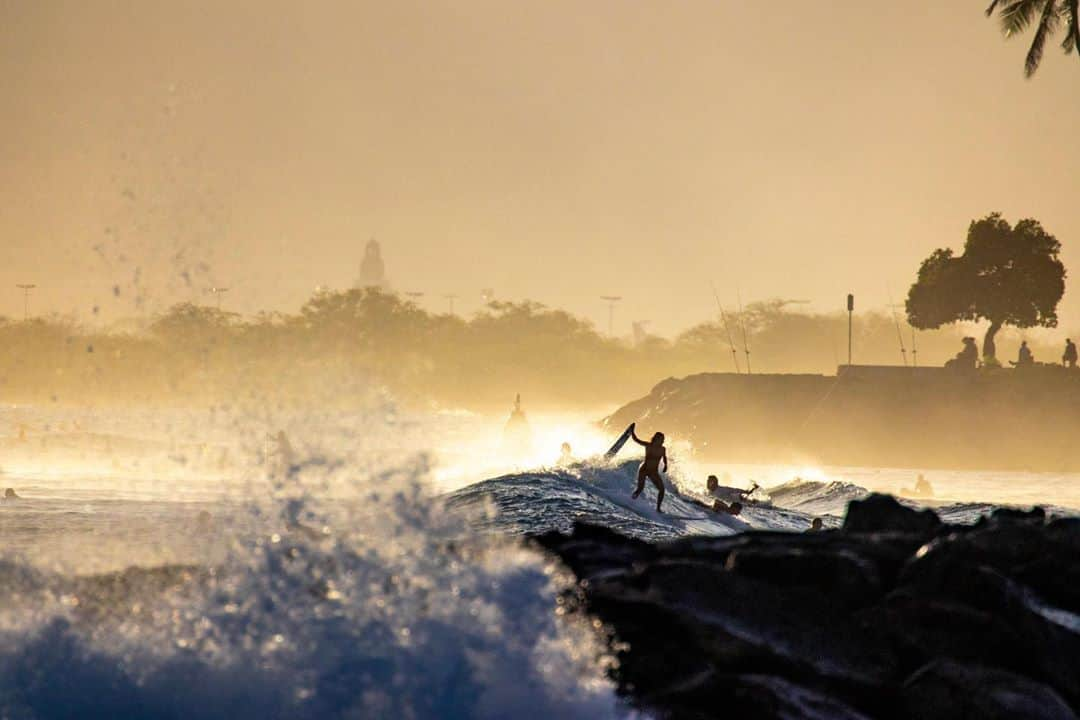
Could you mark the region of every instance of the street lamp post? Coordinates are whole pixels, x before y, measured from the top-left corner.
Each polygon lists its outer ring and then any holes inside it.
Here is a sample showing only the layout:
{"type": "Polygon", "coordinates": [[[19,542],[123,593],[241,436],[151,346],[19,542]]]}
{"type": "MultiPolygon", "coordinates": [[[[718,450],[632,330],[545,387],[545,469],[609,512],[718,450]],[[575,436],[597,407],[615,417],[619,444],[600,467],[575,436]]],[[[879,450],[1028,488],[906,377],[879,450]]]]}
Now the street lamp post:
{"type": "Polygon", "coordinates": [[[24,321],[28,320],[28,300],[30,291],[36,288],[36,284],[18,284],[15,286],[23,290],[24,298],[24,321]]]}
{"type": "Polygon", "coordinates": [[[449,308],[449,314],[454,316],[454,302],[459,296],[455,294],[447,294],[442,297],[448,300],[449,308]]]}
{"type": "Polygon", "coordinates": [[[852,362],[852,322],[854,307],[854,294],[848,294],[847,299],[847,311],[849,316],[848,329],[848,365],[850,369],[852,362]]]}
{"type": "Polygon", "coordinates": [[[613,328],[613,320],[615,304],[623,298],[620,296],[602,296],[599,298],[609,303],[609,336],[614,337],[613,328]]]}

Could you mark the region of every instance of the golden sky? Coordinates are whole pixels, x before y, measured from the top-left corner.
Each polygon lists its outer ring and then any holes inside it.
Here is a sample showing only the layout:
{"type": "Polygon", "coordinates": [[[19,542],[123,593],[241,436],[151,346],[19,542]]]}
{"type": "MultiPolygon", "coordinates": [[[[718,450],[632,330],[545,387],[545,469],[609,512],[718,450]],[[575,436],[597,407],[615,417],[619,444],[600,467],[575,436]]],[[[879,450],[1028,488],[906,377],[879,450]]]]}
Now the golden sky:
{"type": "MultiPolygon", "coordinates": [[[[922,258],[938,245],[961,246],[969,220],[999,209],[1011,220],[1034,215],[1063,242],[1065,264],[1080,274],[1080,61],[1052,43],[1034,80],[1022,78],[1027,37],[1006,42],[982,12],[986,0],[790,3],[593,0],[456,0],[452,2],[196,2],[0,0],[0,237],[0,314],[19,316],[23,303],[15,282],[36,282],[33,310],[115,318],[204,295],[209,284],[229,286],[226,308],[295,310],[317,285],[347,287],[356,279],[365,240],[378,237],[395,288],[428,292],[425,304],[442,310],[444,293],[459,294],[458,310],[475,310],[485,286],[507,299],[531,298],[579,312],[607,326],[602,294],[623,294],[617,330],[643,318],[657,331],[671,333],[714,314],[711,281],[727,304],[775,296],[812,300],[814,309],[839,309],[850,290],[864,308],[901,300],[922,258]]],[[[1063,301],[1063,326],[1080,328],[1080,291],[1063,301]]]]}

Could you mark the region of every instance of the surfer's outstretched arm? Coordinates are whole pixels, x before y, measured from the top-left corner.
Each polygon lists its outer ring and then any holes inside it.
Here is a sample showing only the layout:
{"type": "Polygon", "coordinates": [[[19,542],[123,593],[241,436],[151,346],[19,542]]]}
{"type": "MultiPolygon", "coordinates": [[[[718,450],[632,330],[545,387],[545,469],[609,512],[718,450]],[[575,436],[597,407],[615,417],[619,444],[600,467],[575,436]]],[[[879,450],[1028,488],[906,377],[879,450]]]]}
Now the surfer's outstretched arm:
{"type": "Polygon", "coordinates": [[[638,444],[642,446],[648,446],[649,443],[639,438],[634,430],[635,429],[631,429],[631,436],[634,441],[638,444]]]}

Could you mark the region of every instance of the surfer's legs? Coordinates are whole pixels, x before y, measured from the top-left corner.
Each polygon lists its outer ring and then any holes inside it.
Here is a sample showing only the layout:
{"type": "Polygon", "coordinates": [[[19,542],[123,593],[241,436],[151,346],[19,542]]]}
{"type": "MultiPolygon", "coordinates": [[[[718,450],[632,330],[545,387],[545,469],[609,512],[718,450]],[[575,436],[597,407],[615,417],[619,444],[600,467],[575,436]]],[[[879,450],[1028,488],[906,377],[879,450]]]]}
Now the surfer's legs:
{"type": "Polygon", "coordinates": [[[649,478],[656,487],[658,491],[657,504],[657,511],[662,513],[661,506],[665,493],[665,487],[660,476],[649,473],[649,478]]]}
{"type": "Polygon", "coordinates": [[[646,474],[644,465],[639,467],[637,478],[637,483],[636,488],[631,497],[635,499],[640,495],[644,488],[646,474]]]}

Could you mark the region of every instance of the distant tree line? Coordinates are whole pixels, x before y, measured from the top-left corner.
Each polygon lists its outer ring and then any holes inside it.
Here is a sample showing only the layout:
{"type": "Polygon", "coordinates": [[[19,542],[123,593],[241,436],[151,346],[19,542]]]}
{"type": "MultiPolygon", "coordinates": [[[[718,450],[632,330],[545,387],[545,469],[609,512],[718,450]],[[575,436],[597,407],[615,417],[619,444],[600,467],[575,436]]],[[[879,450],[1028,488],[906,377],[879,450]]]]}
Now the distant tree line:
{"type": "MultiPolygon", "coordinates": [[[[601,408],[642,395],[663,378],[712,371],[736,371],[724,323],[702,322],[671,339],[649,335],[637,342],[606,337],[585,319],[533,302],[493,302],[471,317],[429,313],[400,295],[371,288],[317,292],[295,314],[265,313],[248,318],[206,306],[179,304],[153,319],[144,331],[119,333],[89,330],[63,318],[0,321],[0,402],[113,403],[167,402],[176,404],[298,402],[349,404],[375,393],[387,393],[404,404],[473,409],[507,408],[519,391],[527,408],[564,407],[601,408]]],[[[847,315],[797,312],[780,300],[749,304],[741,314],[728,315],[728,323],[746,329],[753,371],[831,373],[846,360],[847,315]]],[[[960,348],[961,327],[916,333],[890,313],[863,313],[855,317],[855,362],[896,365],[917,362],[940,365],[960,348]]],[[[1029,342],[1040,360],[1060,358],[1060,347],[1029,342]]],[[[739,371],[746,372],[745,348],[739,331],[733,333],[739,371]]]]}

